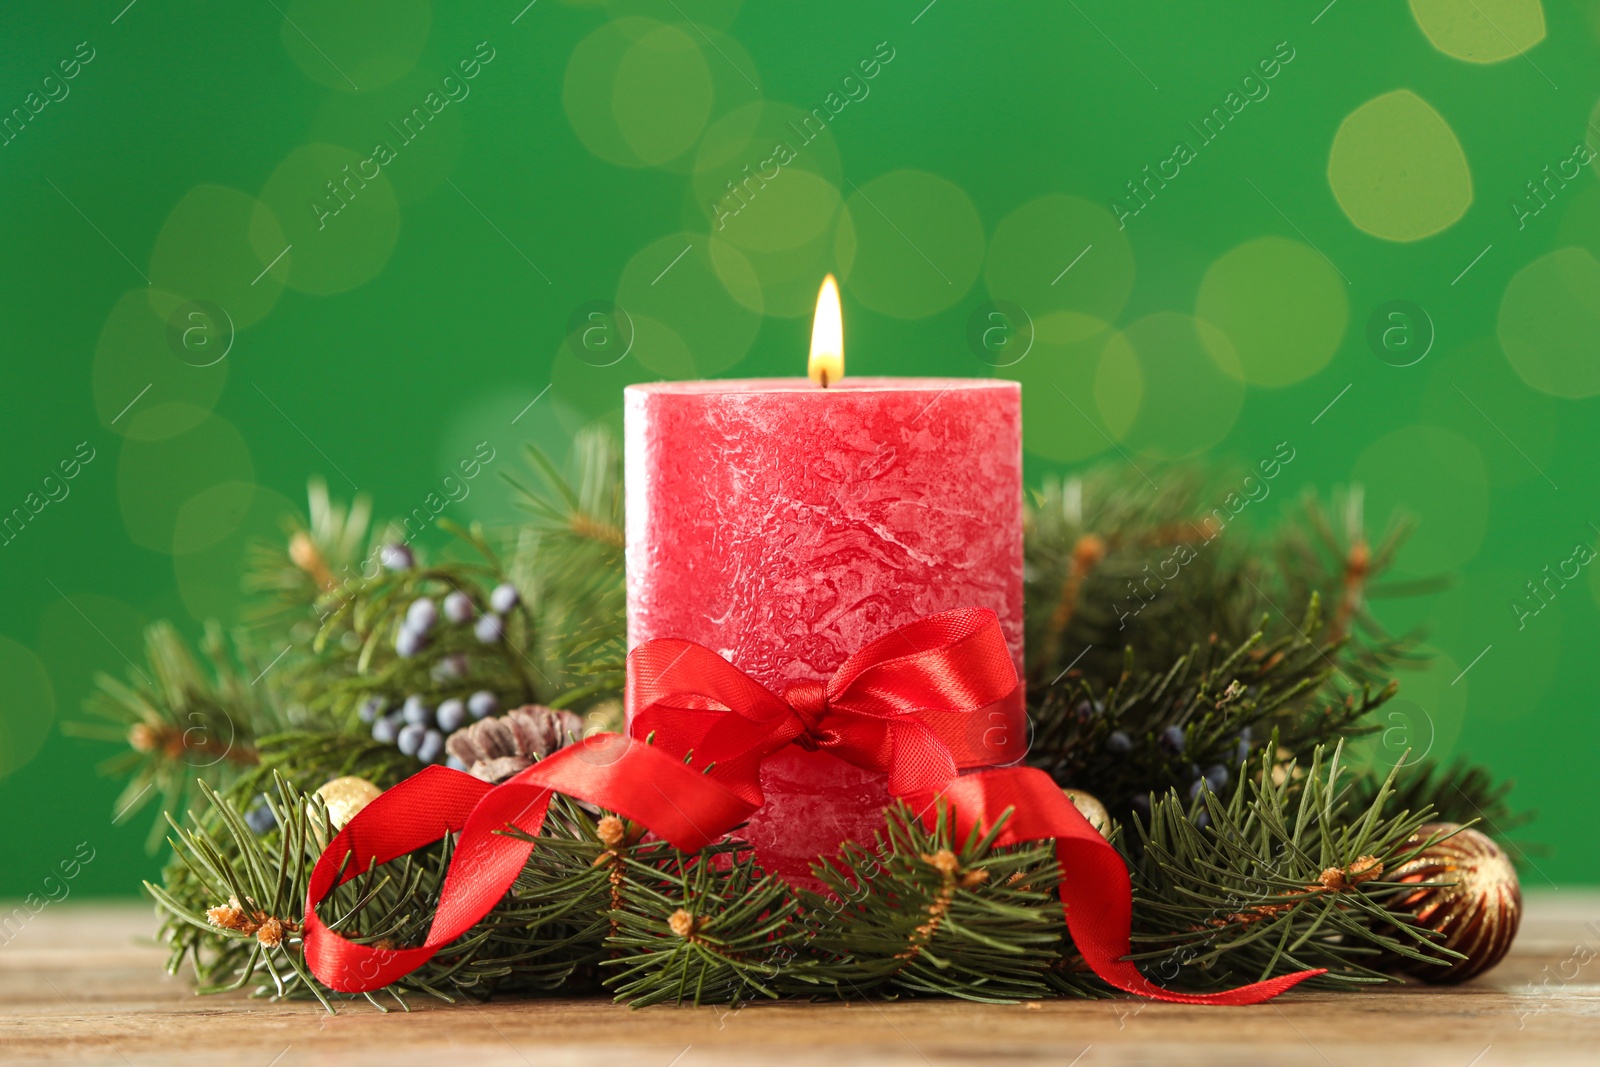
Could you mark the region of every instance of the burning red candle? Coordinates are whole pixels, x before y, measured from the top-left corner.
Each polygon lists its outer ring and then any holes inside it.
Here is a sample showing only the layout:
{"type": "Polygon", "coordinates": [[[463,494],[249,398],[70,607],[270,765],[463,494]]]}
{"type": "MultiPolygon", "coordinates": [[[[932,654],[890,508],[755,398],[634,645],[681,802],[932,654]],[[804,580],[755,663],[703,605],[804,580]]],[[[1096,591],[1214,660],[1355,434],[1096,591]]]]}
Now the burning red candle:
{"type": "MultiPolygon", "coordinates": [[[[824,681],[849,655],[890,630],[933,613],[960,607],[989,608],[997,614],[1020,671],[1023,632],[1020,389],[1015,382],[986,379],[844,379],[838,292],[831,277],[824,284],[813,332],[810,379],[699,381],[630,386],[625,394],[628,629],[630,646],[655,638],[682,638],[708,646],[776,693],[797,682],[824,681]]],[[[791,746],[763,766],[762,787],[768,801],[745,830],[765,868],[795,880],[804,878],[812,861],[850,839],[870,843],[888,798],[884,779],[827,755],[791,746]]],[[[974,721],[995,761],[1019,757],[1025,741],[1019,699],[974,721]]]]}

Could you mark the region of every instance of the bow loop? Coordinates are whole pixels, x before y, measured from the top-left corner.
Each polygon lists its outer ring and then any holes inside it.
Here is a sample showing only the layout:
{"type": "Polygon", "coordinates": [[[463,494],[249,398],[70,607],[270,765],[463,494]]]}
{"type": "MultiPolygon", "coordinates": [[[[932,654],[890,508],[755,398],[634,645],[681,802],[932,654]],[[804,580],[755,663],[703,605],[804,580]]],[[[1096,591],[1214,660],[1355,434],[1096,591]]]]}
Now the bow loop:
{"type": "Polygon", "coordinates": [[[630,653],[626,696],[632,737],[653,737],[653,744],[700,766],[715,764],[710,774],[738,795],[760,805],[759,767],[763,759],[791,743],[810,750],[823,750],[857,766],[890,774],[890,790],[901,792],[936,790],[962,767],[1000,763],[988,741],[994,731],[979,713],[994,707],[1022,733],[1020,690],[1011,654],[992,610],[959,609],[930,616],[894,630],[856,652],[826,682],[806,681],[789,684],[779,697],[708,648],[676,638],[643,642],[630,653]]]}

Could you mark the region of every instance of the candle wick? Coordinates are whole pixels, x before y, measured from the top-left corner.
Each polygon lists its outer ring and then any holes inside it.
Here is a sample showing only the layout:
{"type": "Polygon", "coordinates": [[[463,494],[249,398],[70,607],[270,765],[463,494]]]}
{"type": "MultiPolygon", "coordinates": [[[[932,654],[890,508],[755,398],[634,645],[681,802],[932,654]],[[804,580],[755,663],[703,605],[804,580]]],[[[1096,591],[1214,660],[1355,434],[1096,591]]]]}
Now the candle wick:
{"type": "Polygon", "coordinates": [[[819,371],[820,383],[821,387],[825,389],[829,387],[829,377],[826,369],[822,369],[819,371]]]}

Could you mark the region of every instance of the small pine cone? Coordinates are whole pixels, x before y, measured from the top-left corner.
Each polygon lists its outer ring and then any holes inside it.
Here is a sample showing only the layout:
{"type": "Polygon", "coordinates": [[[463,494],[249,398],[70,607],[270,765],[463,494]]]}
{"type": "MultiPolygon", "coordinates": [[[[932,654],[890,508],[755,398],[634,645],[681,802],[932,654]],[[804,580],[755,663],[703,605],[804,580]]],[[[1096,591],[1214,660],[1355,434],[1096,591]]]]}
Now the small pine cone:
{"type": "Polygon", "coordinates": [[[546,757],[575,740],[581,734],[582,720],[572,712],[535,705],[526,705],[512,710],[504,717],[514,736],[517,754],[529,759],[546,757]]]}
{"type": "Polygon", "coordinates": [[[268,917],[261,924],[256,932],[257,939],[264,946],[269,948],[276,947],[282,944],[285,934],[285,930],[281,921],[275,917],[268,917]]]}
{"type": "Polygon", "coordinates": [[[246,916],[236,899],[231,898],[228,905],[221,905],[207,909],[206,914],[207,919],[212,925],[221,929],[234,930],[240,930],[248,921],[246,916]]]}
{"type": "Polygon", "coordinates": [[[506,780],[532,765],[530,761],[518,756],[505,756],[487,760],[479,760],[470,765],[469,773],[481,780],[496,784],[506,780]]]}
{"type": "Polygon", "coordinates": [[[487,718],[453,732],[446,742],[446,750],[466,765],[474,776],[493,783],[499,783],[575,740],[581,732],[582,720],[571,712],[535,705],[525,705],[500,716],[487,718]]]}
{"type": "Polygon", "coordinates": [[[515,755],[514,738],[509,727],[499,719],[491,717],[454,731],[445,742],[448,752],[469,766],[479,762],[515,755]]]}

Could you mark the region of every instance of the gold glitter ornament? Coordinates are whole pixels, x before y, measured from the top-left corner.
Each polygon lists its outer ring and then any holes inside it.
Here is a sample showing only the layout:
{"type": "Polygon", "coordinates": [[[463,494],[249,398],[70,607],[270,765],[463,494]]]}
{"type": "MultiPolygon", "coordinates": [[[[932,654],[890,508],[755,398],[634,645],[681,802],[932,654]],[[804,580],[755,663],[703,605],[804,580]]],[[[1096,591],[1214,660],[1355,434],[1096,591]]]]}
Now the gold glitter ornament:
{"type": "Polygon", "coordinates": [[[1111,819],[1108,811],[1102,803],[1090,793],[1079,789],[1065,788],[1061,791],[1097,832],[1104,837],[1110,833],[1111,819]]]}
{"type": "Polygon", "coordinates": [[[1421,888],[1400,896],[1389,906],[1393,911],[1412,914],[1416,923],[1444,935],[1439,943],[1467,957],[1440,965],[1403,959],[1395,968],[1433,984],[1462,982],[1493,967],[1506,955],[1518,931],[1522,909],[1519,881],[1511,859],[1492,839],[1477,830],[1452,823],[1423,824],[1407,843],[1407,848],[1414,848],[1435,834],[1455,832],[1396,868],[1386,879],[1403,883],[1446,882],[1455,884],[1421,888]]]}
{"type": "Polygon", "coordinates": [[[355,816],[384,791],[361,777],[347,776],[333,779],[318,788],[315,793],[324,801],[332,829],[336,832],[343,829],[355,816]]]}

